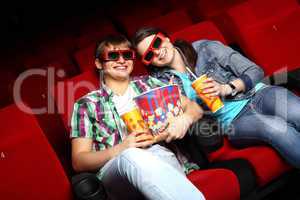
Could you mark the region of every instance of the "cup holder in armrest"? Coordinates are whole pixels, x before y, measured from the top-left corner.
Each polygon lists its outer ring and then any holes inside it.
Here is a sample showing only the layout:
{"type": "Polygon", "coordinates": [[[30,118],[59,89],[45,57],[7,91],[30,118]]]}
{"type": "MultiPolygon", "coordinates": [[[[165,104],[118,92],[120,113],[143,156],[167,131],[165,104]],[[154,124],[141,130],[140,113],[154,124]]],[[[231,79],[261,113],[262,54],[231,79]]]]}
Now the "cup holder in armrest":
{"type": "Polygon", "coordinates": [[[102,182],[98,179],[96,175],[91,173],[82,173],[72,177],[72,183],[73,191],[77,199],[78,200],[106,200],[107,198],[104,187],[102,184],[102,182]]]}

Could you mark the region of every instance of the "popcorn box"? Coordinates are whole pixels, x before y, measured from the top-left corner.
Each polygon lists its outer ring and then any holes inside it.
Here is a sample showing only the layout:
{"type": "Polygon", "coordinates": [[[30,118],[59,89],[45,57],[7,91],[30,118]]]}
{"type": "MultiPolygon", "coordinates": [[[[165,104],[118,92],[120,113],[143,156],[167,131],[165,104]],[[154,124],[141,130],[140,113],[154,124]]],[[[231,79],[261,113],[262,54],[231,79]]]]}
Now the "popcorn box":
{"type": "Polygon", "coordinates": [[[141,94],[134,98],[135,101],[141,112],[143,119],[144,119],[153,135],[156,135],[165,130],[169,124],[168,121],[177,116],[183,113],[179,89],[177,85],[171,84],[173,85],[169,85],[156,88],[150,90],[141,94]]]}

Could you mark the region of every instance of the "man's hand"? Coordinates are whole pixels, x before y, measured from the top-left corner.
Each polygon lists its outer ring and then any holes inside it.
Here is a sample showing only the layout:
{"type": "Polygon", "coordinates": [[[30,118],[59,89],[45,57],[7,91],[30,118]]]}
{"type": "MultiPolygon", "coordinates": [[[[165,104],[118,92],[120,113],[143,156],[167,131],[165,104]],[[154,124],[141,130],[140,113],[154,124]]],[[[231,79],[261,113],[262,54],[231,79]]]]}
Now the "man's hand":
{"type": "Polygon", "coordinates": [[[145,148],[151,146],[154,142],[154,137],[149,133],[130,133],[124,140],[122,143],[123,150],[127,149],[128,148],[134,147],[139,148],[145,148]]]}

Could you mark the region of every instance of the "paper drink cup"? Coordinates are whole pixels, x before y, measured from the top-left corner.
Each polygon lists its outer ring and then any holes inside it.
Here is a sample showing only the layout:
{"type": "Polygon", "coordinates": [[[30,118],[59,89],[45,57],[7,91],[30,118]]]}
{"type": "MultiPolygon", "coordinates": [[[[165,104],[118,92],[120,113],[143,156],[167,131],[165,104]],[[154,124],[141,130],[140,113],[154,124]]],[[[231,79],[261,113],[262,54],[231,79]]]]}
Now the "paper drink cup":
{"type": "Polygon", "coordinates": [[[177,85],[166,85],[168,86],[159,87],[148,91],[138,96],[134,99],[141,112],[143,119],[144,119],[153,135],[157,135],[168,127],[168,121],[177,116],[183,113],[180,97],[179,89],[177,85]]]}
{"type": "Polygon", "coordinates": [[[126,125],[127,127],[128,132],[130,133],[134,132],[139,133],[147,132],[149,130],[147,125],[143,119],[139,109],[138,108],[134,108],[128,112],[125,113],[121,115],[121,117],[126,125]]]}
{"type": "Polygon", "coordinates": [[[224,105],[219,96],[213,97],[209,97],[208,94],[203,94],[203,90],[204,84],[203,82],[208,78],[206,74],[205,74],[201,76],[191,83],[193,88],[201,99],[203,100],[210,110],[214,113],[216,112],[224,106],[224,105]]]}

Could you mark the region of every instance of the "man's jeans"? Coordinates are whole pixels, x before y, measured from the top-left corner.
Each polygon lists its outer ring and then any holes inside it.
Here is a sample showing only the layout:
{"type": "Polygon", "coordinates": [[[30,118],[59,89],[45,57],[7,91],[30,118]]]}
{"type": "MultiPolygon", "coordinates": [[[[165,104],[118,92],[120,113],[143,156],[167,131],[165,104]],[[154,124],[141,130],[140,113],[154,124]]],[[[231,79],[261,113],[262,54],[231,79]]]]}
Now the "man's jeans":
{"type": "Polygon", "coordinates": [[[283,87],[271,86],[261,90],[257,93],[234,121],[233,124],[233,131],[229,134],[229,138],[234,145],[248,145],[257,144],[263,142],[267,143],[275,148],[289,163],[295,167],[300,168],[300,98],[283,87]]]}
{"type": "Polygon", "coordinates": [[[203,195],[186,177],[181,166],[176,157],[169,149],[159,145],[154,145],[148,149],[130,148],[122,152],[121,154],[104,165],[103,169],[103,176],[102,180],[110,199],[128,199],[132,200],[136,199],[165,200],[201,200],[205,199],[203,195]]]}

